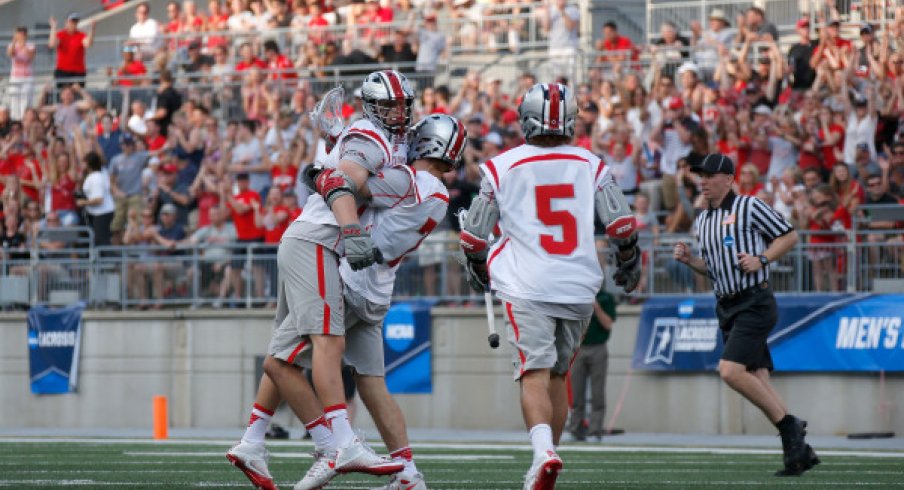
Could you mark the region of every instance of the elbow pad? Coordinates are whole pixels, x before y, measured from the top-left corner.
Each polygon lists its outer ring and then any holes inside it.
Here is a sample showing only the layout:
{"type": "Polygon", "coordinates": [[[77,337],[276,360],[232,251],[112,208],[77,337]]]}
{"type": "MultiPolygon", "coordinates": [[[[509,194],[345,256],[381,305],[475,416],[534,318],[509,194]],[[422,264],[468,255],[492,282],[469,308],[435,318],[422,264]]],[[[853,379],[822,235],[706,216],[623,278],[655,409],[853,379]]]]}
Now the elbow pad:
{"type": "Polygon", "coordinates": [[[636,242],[636,220],[623,194],[612,179],[604,182],[595,195],[595,206],[598,216],[605,227],[608,237],[621,249],[631,248],[636,242]]]}
{"type": "Polygon", "coordinates": [[[466,255],[469,259],[482,261],[486,259],[489,246],[488,238],[493,231],[499,218],[499,211],[498,204],[484,195],[478,195],[473,201],[469,210],[459,215],[459,221],[461,226],[460,245],[466,255]]]}
{"type": "Polygon", "coordinates": [[[324,199],[327,205],[331,208],[334,201],[342,196],[349,195],[354,197],[357,190],[357,186],[351,178],[339,169],[331,168],[321,170],[315,178],[315,189],[324,199]]]}

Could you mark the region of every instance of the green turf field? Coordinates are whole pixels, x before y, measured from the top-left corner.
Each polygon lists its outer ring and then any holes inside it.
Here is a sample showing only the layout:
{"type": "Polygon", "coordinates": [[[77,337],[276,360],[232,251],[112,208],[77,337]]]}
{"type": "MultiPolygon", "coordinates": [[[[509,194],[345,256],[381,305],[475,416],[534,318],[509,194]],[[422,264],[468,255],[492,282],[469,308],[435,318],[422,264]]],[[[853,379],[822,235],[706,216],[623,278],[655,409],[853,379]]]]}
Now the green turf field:
{"type": "MultiPolygon", "coordinates": [[[[557,489],[676,489],[807,488],[811,489],[882,488],[904,488],[904,453],[867,453],[852,451],[823,451],[822,464],[802,477],[780,479],[770,475],[779,467],[780,455],[772,451],[752,449],[727,449],[653,448],[642,450],[588,444],[571,446],[560,451],[566,464],[557,489]]],[[[157,443],[97,441],[61,442],[11,442],[0,442],[0,487],[22,489],[73,487],[80,488],[177,489],[200,488],[252,488],[240,471],[229,465],[223,456],[229,444],[184,441],[157,443]]],[[[438,443],[415,446],[419,469],[424,472],[431,489],[519,489],[531,455],[526,446],[481,444],[474,450],[463,449],[471,445],[438,443]]],[[[299,443],[272,444],[271,471],[282,489],[290,489],[308,467],[310,445],[299,443]]],[[[354,475],[337,478],[328,488],[343,489],[367,489],[381,485],[389,479],[354,475]]]]}

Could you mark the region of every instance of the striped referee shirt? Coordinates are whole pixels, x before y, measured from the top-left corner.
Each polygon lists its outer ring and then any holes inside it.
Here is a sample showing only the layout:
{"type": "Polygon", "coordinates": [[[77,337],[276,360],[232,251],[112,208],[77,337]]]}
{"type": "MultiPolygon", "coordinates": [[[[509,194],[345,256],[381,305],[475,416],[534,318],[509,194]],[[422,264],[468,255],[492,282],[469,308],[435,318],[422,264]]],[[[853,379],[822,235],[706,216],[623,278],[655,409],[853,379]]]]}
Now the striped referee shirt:
{"type": "Polygon", "coordinates": [[[709,208],[701,212],[695,219],[695,231],[709,275],[714,284],[715,293],[717,297],[734,294],[768,280],[769,276],[769,266],[765,267],[753,273],[746,273],[740,270],[738,254],[743,253],[755,256],[762,255],[772,240],[793,231],[792,225],[783,217],[762,201],[754,197],[737,195],[730,190],[718,208],[709,208]]]}

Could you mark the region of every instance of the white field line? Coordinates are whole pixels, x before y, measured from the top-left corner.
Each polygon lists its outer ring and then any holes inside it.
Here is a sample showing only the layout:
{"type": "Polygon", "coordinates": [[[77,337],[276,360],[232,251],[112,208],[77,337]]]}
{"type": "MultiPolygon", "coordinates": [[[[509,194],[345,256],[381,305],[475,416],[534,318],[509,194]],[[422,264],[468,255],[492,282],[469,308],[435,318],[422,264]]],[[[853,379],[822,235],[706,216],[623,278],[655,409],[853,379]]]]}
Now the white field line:
{"type": "MultiPolygon", "coordinates": [[[[467,461],[488,460],[513,460],[515,456],[507,455],[485,455],[437,454],[417,454],[417,460],[442,460],[446,459],[467,461]]],[[[124,451],[123,454],[127,456],[180,457],[224,457],[225,452],[177,452],[161,451],[157,452],[147,451],[124,451]]],[[[293,452],[271,452],[271,458],[308,458],[312,453],[293,452]]]]}
{"type": "MultiPolygon", "coordinates": [[[[170,482],[132,482],[110,481],[80,480],[51,480],[47,479],[35,480],[21,479],[17,480],[0,480],[0,487],[43,486],[101,486],[118,487],[135,486],[172,488],[174,484],[170,482]]],[[[681,480],[677,481],[661,481],[655,482],[655,486],[677,486],[685,488],[689,486],[727,488],[742,485],[767,487],[773,487],[777,484],[773,481],[751,480],[747,481],[733,480],[712,480],[698,481],[681,480]]],[[[814,487],[818,488],[833,487],[868,487],[887,486],[887,482],[835,482],[795,480],[793,486],[798,487],[814,487]]],[[[641,482],[633,480],[564,480],[561,482],[570,485],[636,485],[641,482]]],[[[222,488],[227,487],[248,488],[248,482],[224,482],[203,481],[184,485],[177,484],[178,487],[211,488],[222,488]]],[[[448,481],[431,481],[431,486],[440,488],[444,485],[455,485],[450,488],[458,488],[462,485],[472,485],[486,483],[486,480],[452,480],[448,481]]],[[[331,488],[348,490],[355,489],[368,489],[373,486],[364,482],[357,482],[345,484],[337,483],[331,484],[331,488]]],[[[520,486],[523,482],[518,479],[508,481],[492,481],[494,485],[506,484],[520,486]]]]}
{"type": "MultiPolygon", "coordinates": [[[[771,455],[782,454],[780,449],[721,447],[629,446],[561,445],[558,449],[563,452],[594,453],[626,453],[695,454],[744,455],[771,455]]],[[[81,438],[28,438],[2,437],[0,443],[75,443],[91,445],[108,445],[143,444],[161,446],[176,445],[217,446],[227,449],[235,444],[235,440],[183,439],[157,441],[146,439],[103,439],[81,438]]],[[[432,443],[413,444],[415,449],[482,451],[530,451],[532,447],[528,444],[452,443],[432,443]]],[[[820,456],[868,457],[873,458],[904,458],[904,451],[867,451],[852,449],[848,450],[818,450],[820,456]]],[[[269,447],[312,448],[312,442],[281,441],[267,441],[269,447]]]]}

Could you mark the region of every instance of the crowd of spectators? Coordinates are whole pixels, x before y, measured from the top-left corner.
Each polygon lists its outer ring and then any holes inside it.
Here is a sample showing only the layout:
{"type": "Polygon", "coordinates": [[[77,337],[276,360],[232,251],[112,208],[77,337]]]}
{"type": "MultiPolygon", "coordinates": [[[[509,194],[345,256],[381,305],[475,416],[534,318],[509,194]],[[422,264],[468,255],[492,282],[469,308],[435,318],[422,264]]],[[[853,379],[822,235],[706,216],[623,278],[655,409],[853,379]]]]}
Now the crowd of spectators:
{"type": "MultiPolygon", "coordinates": [[[[274,0],[209,1],[205,12],[190,1],[169,3],[165,19],[140,3],[120,67],[108,72],[122,98],[112,103],[83,87],[84,63],[58,64],[57,83],[34,95],[30,67],[35,45],[22,28],[6,51],[13,61],[11,79],[20,81],[0,113],[0,189],[6,259],[28,259],[27,251],[65,248],[58,241],[40,240],[43,229],[83,225],[91,228],[95,247],[129,246],[128,294],[140,307],[159,308],[164,299],[182,296],[195,277],[215,302],[276,296],[274,249],[283,231],[306,203],[307,191],[295,177],[325,149],[308,115],[321,91],[316,81],[328,64],[413,62],[405,71],[420,84],[413,120],[432,113],[450,113],[465,121],[470,137],[464,169],[445,180],[450,191],[450,216],[400,273],[425,277],[410,293],[467,295],[456,267],[443,267],[449,241],[454,241],[458,223],[451,213],[469,204],[480,180],[477,164],[522,142],[516,108],[521,96],[538,79],[527,71],[512,82],[471,70],[452,86],[433,84],[432,72],[448,51],[448,36],[436,26],[438,18],[481,14],[483,7],[468,0],[415,6],[406,0],[370,2],[334,9],[329,2],[274,0]],[[344,24],[369,31],[360,43],[342,34],[344,24]],[[196,252],[203,256],[197,271],[175,256],[196,252]],[[291,36],[271,37],[263,33],[273,27],[294,27],[291,36]],[[408,22],[411,28],[379,29],[379,23],[408,22]],[[254,256],[245,256],[242,246],[255,246],[254,256]],[[228,99],[238,104],[232,111],[223,110],[228,99]]],[[[529,6],[550,39],[549,55],[562,81],[575,89],[580,109],[576,141],[605,159],[636,212],[648,248],[671,234],[690,233],[693,216],[705,206],[689,165],[697,155],[721,151],[737,163],[737,193],[759,196],[809,234],[807,251],[815,290],[842,288],[840,248],[863,204],[898,203],[904,188],[904,8],[889,22],[857,26],[859,39],[850,40],[849,28],[830,17],[798,20],[796,42],[783,49],[766,12],[755,7],[733,20],[714,8],[707,26],[662,24],[661,37],[648,46],[634,45],[611,21],[603,28],[590,66],[576,67],[580,12],[560,0],[529,6]],[[582,83],[573,83],[566,74],[582,73],[582,83]]],[[[67,17],[65,28],[51,33],[49,45],[83,58],[93,43],[93,25],[81,34],[78,15],[67,17]]],[[[490,26],[494,45],[517,51],[521,24],[501,21],[490,26]]],[[[864,240],[877,243],[900,238],[881,232],[896,223],[878,222],[864,240]]],[[[351,93],[342,113],[350,119],[361,117],[361,101],[351,93]]],[[[696,285],[677,268],[667,267],[677,283],[691,290],[696,285]]],[[[485,22],[471,34],[464,28],[461,38],[485,43],[485,22]]],[[[888,258],[877,252],[869,259],[875,263],[888,258]]]]}

